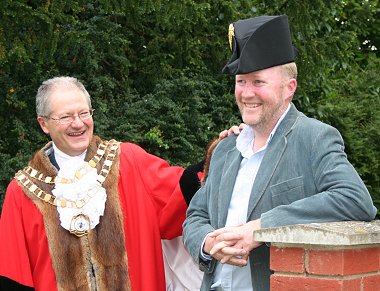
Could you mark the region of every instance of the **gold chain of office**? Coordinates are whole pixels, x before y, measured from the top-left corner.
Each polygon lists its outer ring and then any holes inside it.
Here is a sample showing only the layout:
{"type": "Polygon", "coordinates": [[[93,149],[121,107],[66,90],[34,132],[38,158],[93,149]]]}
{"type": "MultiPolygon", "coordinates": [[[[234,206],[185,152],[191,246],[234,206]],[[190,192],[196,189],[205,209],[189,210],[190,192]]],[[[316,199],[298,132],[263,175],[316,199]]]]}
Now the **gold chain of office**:
{"type": "Polygon", "coordinates": [[[109,173],[118,150],[120,143],[114,140],[109,141],[105,141],[100,144],[95,155],[87,164],[76,171],[75,178],[71,179],[59,177],[58,176],[54,177],[47,176],[28,166],[16,173],[15,178],[23,184],[23,186],[38,198],[50,204],[64,208],[66,207],[79,209],[86,205],[90,199],[96,195],[96,189],[90,189],[84,198],[77,200],[60,199],[55,196],[44,191],[31,181],[31,178],[47,184],[63,183],[64,184],[74,183],[75,179],[80,179],[93,168],[95,168],[106,152],[105,160],[99,173],[96,181],[99,187],[101,186],[109,173]]]}

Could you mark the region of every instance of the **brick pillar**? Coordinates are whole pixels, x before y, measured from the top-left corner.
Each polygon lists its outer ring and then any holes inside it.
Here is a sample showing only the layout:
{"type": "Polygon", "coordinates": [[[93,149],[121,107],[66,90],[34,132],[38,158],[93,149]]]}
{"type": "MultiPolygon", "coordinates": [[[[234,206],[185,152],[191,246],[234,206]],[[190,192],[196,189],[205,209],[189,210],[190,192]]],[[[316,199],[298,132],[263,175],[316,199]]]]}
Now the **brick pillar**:
{"type": "Polygon", "coordinates": [[[256,240],[271,242],[270,257],[270,267],[273,272],[270,281],[272,291],[285,291],[292,290],[301,291],[305,290],[312,291],[328,290],[365,291],[373,291],[380,290],[380,221],[374,221],[369,223],[361,222],[342,222],[287,226],[279,228],[263,229],[254,234],[256,240]]]}

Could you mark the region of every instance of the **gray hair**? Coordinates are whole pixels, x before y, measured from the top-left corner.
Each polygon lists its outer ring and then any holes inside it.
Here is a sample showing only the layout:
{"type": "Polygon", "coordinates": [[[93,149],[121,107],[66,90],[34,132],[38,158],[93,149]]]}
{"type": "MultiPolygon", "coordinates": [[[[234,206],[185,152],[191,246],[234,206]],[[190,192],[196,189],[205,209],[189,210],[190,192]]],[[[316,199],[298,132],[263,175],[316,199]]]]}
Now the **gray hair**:
{"type": "Polygon", "coordinates": [[[55,77],[44,81],[38,89],[36,97],[36,108],[37,116],[49,116],[51,112],[50,101],[50,97],[53,91],[59,88],[66,87],[66,88],[75,87],[79,89],[79,90],[83,92],[86,98],[90,109],[91,109],[91,101],[90,96],[88,92],[85,88],[83,84],[77,79],[73,77],[63,76],[55,77]]]}

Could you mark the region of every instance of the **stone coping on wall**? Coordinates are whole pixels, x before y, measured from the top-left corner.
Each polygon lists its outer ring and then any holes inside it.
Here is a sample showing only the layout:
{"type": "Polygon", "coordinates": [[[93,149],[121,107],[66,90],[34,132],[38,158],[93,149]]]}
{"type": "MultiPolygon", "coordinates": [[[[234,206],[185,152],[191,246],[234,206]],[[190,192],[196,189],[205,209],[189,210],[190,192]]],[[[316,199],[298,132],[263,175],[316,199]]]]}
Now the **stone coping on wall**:
{"type": "Polygon", "coordinates": [[[302,224],[271,228],[262,229],[254,232],[254,239],[257,241],[276,244],[293,244],[335,246],[354,246],[361,245],[380,244],[380,220],[375,220],[370,222],[356,221],[348,221],[336,222],[320,223],[302,224]]]}

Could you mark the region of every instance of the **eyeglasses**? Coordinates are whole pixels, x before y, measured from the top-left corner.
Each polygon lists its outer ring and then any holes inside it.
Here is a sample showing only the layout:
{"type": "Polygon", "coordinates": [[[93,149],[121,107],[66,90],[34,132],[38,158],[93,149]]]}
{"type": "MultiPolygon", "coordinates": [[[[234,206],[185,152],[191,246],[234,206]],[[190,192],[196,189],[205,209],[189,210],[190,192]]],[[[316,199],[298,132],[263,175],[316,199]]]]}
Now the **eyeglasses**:
{"type": "Polygon", "coordinates": [[[55,118],[46,116],[42,116],[42,117],[56,121],[61,124],[63,125],[68,124],[70,124],[75,121],[76,117],[79,117],[82,121],[91,118],[95,109],[91,109],[88,111],[84,111],[76,115],[65,115],[58,118],[55,118]]]}

